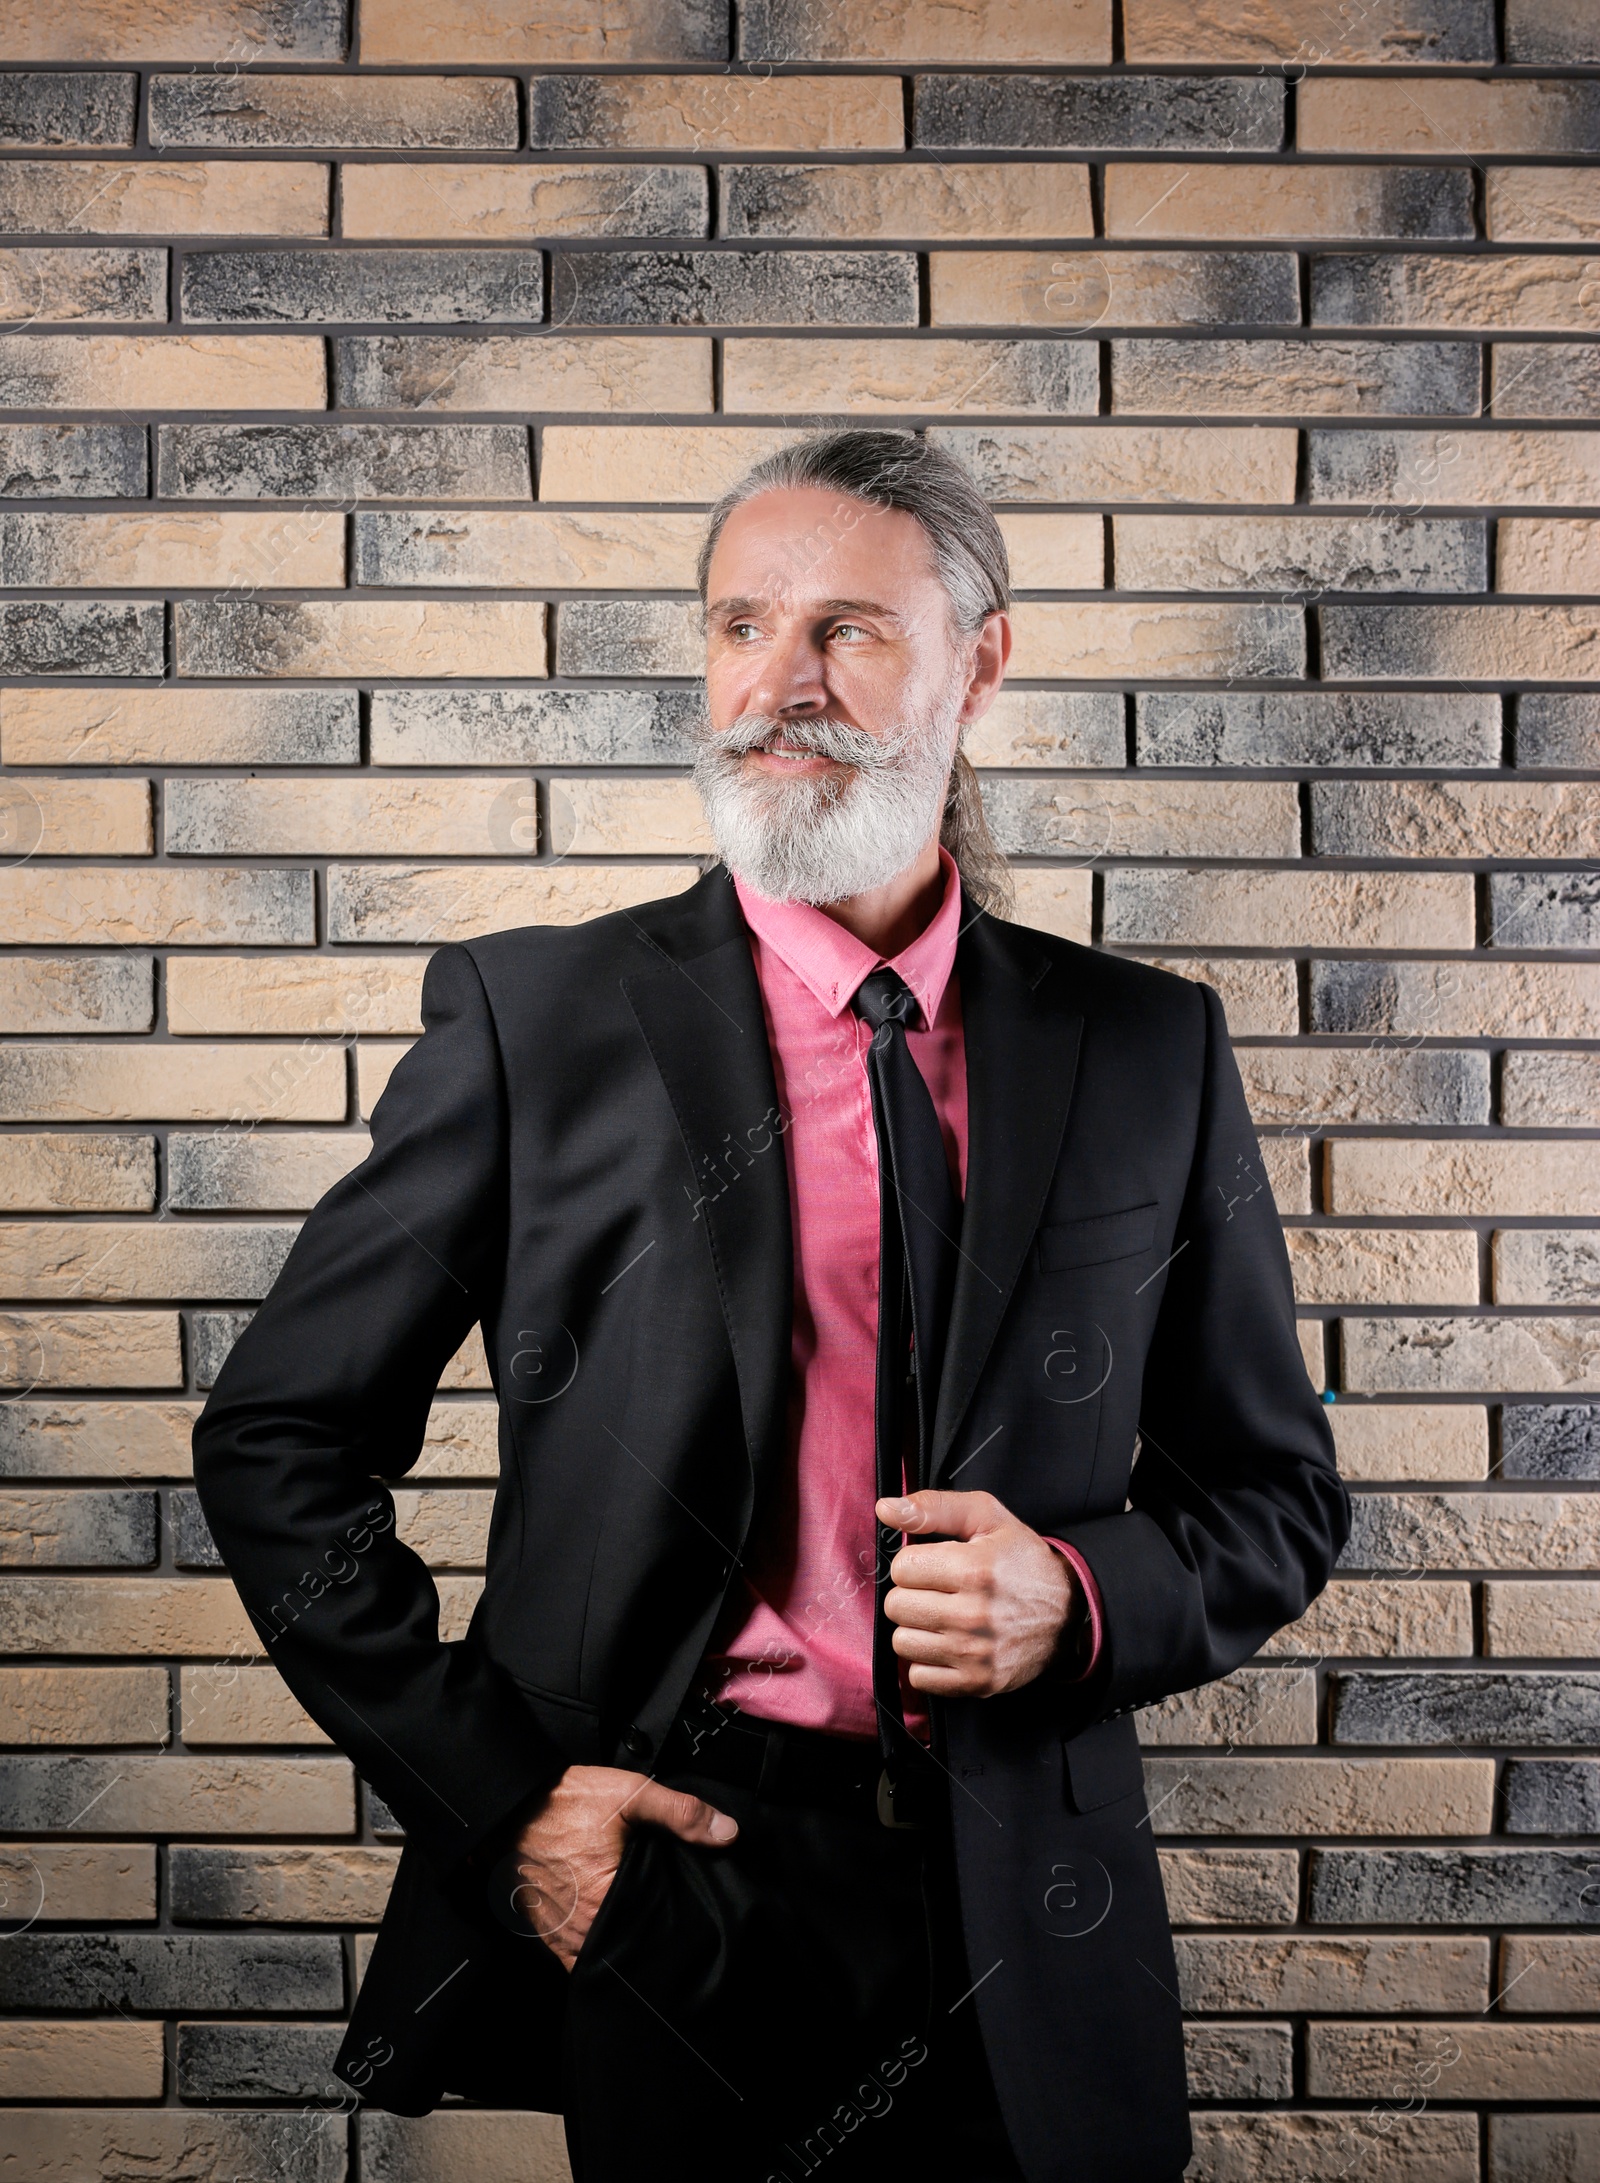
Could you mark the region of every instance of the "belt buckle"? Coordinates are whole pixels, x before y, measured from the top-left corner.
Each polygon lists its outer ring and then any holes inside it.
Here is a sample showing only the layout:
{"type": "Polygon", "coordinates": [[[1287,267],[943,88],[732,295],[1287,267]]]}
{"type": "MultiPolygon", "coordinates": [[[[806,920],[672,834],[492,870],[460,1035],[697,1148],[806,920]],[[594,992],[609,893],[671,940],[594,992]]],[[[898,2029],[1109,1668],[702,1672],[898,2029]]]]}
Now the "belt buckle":
{"type": "Polygon", "coordinates": [[[876,1805],[877,1817],[882,1825],[889,1828],[917,1830],[922,1822],[914,1818],[897,1816],[894,1808],[895,1790],[889,1776],[888,1769],[884,1768],[880,1773],[876,1794],[876,1805]]]}

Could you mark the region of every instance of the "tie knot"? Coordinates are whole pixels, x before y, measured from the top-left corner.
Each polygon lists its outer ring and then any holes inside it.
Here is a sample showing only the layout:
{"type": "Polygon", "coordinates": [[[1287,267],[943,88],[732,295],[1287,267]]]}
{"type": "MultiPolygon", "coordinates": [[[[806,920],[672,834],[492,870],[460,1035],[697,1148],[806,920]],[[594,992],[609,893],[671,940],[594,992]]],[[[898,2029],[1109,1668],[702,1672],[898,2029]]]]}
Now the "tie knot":
{"type": "Polygon", "coordinates": [[[908,1028],[918,1019],[920,1012],[917,1000],[906,982],[892,969],[885,967],[868,974],[857,990],[851,1004],[855,1012],[876,1032],[893,1022],[908,1028]]]}

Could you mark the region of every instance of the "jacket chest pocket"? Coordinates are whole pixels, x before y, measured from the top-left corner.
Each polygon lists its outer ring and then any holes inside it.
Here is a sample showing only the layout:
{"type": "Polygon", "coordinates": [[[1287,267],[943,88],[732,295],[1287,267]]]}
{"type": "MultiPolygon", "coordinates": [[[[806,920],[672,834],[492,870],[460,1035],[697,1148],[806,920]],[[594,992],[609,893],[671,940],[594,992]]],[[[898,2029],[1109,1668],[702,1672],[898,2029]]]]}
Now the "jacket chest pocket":
{"type": "Polygon", "coordinates": [[[1041,1227],[1035,1240],[1035,1262],[1040,1272],[1046,1274],[1106,1263],[1147,1252],[1154,1243],[1160,1204],[1153,1201],[1138,1206],[1041,1227]]]}

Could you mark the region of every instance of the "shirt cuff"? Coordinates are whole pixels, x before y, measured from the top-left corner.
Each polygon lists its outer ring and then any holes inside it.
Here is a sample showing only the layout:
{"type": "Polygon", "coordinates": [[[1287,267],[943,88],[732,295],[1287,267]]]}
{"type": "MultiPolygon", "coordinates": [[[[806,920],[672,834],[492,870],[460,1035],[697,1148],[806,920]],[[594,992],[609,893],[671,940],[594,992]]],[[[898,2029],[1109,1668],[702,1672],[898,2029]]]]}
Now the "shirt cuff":
{"type": "Polygon", "coordinates": [[[1081,1588],[1086,1608],[1088,1633],[1087,1658],[1070,1679],[1075,1682],[1087,1679],[1093,1672],[1101,1657],[1103,1641],[1103,1609],[1096,1581],[1083,1557],[1071,1545],[1049,1535],[1043,1535],[1046,1543],[1057,1550],[1068,1562],[1081,1588]]]}

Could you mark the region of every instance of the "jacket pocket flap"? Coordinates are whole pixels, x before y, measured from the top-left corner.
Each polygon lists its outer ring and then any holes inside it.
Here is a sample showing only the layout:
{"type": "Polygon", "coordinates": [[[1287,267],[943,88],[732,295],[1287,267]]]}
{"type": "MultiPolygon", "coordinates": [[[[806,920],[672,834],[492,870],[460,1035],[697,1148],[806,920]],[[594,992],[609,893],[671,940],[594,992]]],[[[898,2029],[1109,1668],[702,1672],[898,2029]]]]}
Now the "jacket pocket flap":
{"type": "Polygon", "coordinates": [[[1159,1205],[1152,1203],[1044,1227],[1039,1232],[1037,1249],[1040,1271],[1048,1272],[1101,1263],[1147,1251],[1154,1241],[1159,1205]]]}
{"type": "Polygon", "coordinates": [[[1066,1787],[1073,1810],[1083,1814],[1143,1788],[1142,1755],[1132,1715],[1121,1715],[1094,1724],[1063,1742],[1066,1787]]]}

